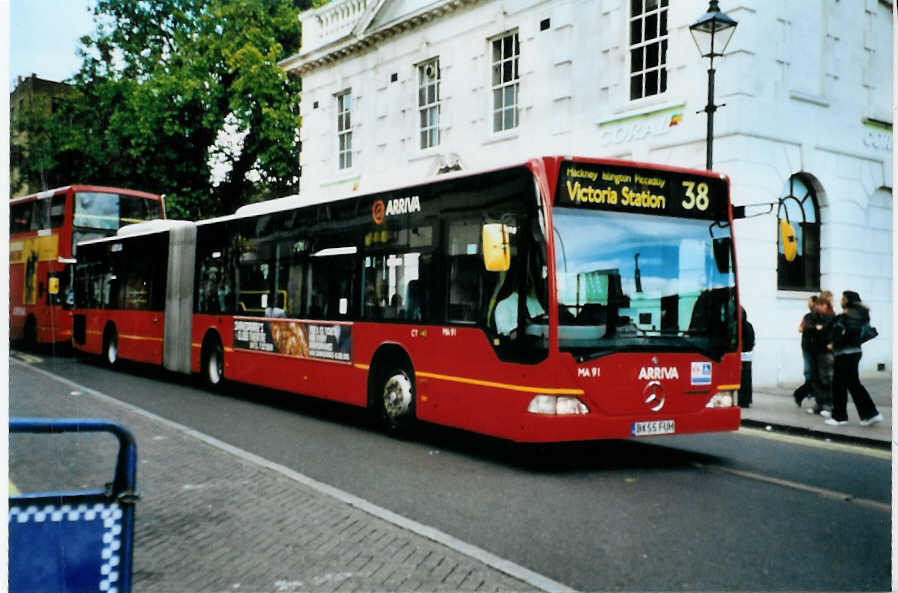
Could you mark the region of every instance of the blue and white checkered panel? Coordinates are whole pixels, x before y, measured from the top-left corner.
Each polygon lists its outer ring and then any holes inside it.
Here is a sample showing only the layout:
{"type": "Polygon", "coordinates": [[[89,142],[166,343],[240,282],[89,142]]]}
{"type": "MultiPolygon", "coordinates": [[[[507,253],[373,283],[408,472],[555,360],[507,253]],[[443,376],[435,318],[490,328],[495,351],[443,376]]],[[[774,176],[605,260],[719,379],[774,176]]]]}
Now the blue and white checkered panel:
{"type": "MultiPolygon", "coordinates": [[[[105,504],[55,505],[16,507],[12,500],[8,517],[10,528],[10,555],[35,558],[41,555],[58,556],[59,551],[69,547],[68,538],[88,539],[87,545],[81,548],[94,552],[99,551],[99,558],[77,558],[80,566],[78,575],[53,575],[54,580],[65,583],[65,588],[71,590],[79,589],[78,583],[94,591],[117,593],[120,580],[119,568],[121,561],[122,510],[117,503],[105,504]],[[17,540],[12,536],[20,527],[26,532],[31,531],[30,537],[17,540]],[[55,541],[36,542],[34,535],[55,541]],[[49,528],[58,523],[59,529],[40,529],[42,523],[49,528]],[[13,550],[14,543],[24,547],[33,549],[13,550]],[[37,528],[38,532],[30,530],[26,527],[37,528]]],[[[70,566],[76,563],[68,562],[70,566]]]]}

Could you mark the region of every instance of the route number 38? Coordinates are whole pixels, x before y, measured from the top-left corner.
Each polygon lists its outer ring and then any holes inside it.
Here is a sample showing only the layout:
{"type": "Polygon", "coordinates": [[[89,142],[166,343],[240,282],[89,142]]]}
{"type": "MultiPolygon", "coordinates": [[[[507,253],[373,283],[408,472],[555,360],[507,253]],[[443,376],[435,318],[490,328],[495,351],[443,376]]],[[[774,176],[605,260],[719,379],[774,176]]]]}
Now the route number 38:
{"type": "Polygon", "coordinates": [[[709,189],[708,184],[703,182],[697,184],[691,181],[682,181],[685,192],[685,198],[682,202],[683,209],[690,210],[695,208],[701,211],[707,210],[709,203],[709,198],[708,193],[709,189]]]}

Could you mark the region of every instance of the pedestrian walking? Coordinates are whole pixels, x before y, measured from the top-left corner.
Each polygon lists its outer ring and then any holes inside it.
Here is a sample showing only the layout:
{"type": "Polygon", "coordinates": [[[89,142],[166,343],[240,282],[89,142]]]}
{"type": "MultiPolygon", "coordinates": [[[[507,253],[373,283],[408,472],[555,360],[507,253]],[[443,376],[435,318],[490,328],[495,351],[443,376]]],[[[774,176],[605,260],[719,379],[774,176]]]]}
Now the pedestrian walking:
{"type": "Polygon", "coordinates": [[[804,315],[797,331],[802,334],[801,341],[801,345],[803,361],[803,365],[804,383],[793,392],[793,397],[797,405],[801,407],[803,401],[812,394],[812,364],[813,352],[810,345],[810,340],[809,335],[803,331],[808,324],[809,318],[814,314],[817,295],[813,295],[808,298],[808,312],[804,315]]]}
{"type": "Polygon", "coordinates": [[[738,394],[738,405],[742,408],[749,408],[752,402],[753,391],[752,386],[752,353],[755,343],[755,335],[753,327],[747,318],[746,310],[742,306],[741,310],[742,322],[742,333],[741,376],[740,388],[738,394]]]}
{"type": "Polygon", "coordinates": [[[831,311],[824,292],[815,301],[813,313],[807,317],[807,322],[802,335],[807,341],[810,354],[811,370],[811,393],[816,401],[813,408],[808,409],[808,413],[821,415],[828,418],[831,414],[833,405],[832,397],[833,359],[833,351],[829,348],[832,341],[832,329],[835,316],[831,311]]]}
{"type": "Polygon", "coordinates": [[[826,424],[837,426],[847,424],[847,395],[850,394],[859,415],[861,426],[869,426],[883,419],[866,389],[860,382],[858,368],[862,355],[861,345],[865,337],[871,332],[869,310],[862,302],[859,293],[852,291],[844,291],[841,300],[842,313],[835,318],[832,327],[832,345],[834,356],[833,395],[833,410],[831,418],[826,419],[826,424]]]}

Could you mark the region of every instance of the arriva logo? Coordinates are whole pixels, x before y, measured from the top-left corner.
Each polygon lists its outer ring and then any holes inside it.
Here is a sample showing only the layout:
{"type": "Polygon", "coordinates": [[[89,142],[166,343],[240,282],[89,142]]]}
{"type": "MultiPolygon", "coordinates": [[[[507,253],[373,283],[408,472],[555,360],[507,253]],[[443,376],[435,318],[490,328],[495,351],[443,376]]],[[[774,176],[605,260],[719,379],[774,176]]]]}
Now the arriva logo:
{"type": "Polygon", "coordinates": [[[384,205],[383,201],[378,200],[373,204],[372,215],[376,224],[381,224],[385,216],[409,214],[421,211],[420,196],[411,196],[409,197],[391,199],[384,205]]]}
{"type": "Polygon", "coordinates": [[[638,380],[646,380],[679,379],[677,368],[675,367],[669,367],[665,368],[659,367],[642,367],[639,373],[638,380]]]}
{"type": "Polygon", "coordinates": [[[419,196],[412,196],[403,198],[393,199],[388,202],[386,210],[386,215],[408,214],[421,211],[419,196]]]}

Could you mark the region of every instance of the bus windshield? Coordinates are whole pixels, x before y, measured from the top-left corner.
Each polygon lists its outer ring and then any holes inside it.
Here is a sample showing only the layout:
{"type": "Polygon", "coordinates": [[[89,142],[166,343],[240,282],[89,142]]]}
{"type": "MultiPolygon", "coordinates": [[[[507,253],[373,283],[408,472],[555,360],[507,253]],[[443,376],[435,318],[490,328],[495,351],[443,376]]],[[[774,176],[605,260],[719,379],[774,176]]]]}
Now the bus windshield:
{"type": "Polygon", "coordinates": [[[736,350],[736,301],[729,226],[724,222],[557,207],[554,212],[556,267],[559,308],[559,348],[582,360],[622,351],[698,351],[718,361],[725,352],[736,350]]]}
{"type": "Polygon", "coordinates": [[[75,196],[73,246],[82,241],[113,235],[121,227],[125,225],[162,218],[162,202],[155,199],[119,194],[96,192],[77,192],[75,196]]]}

